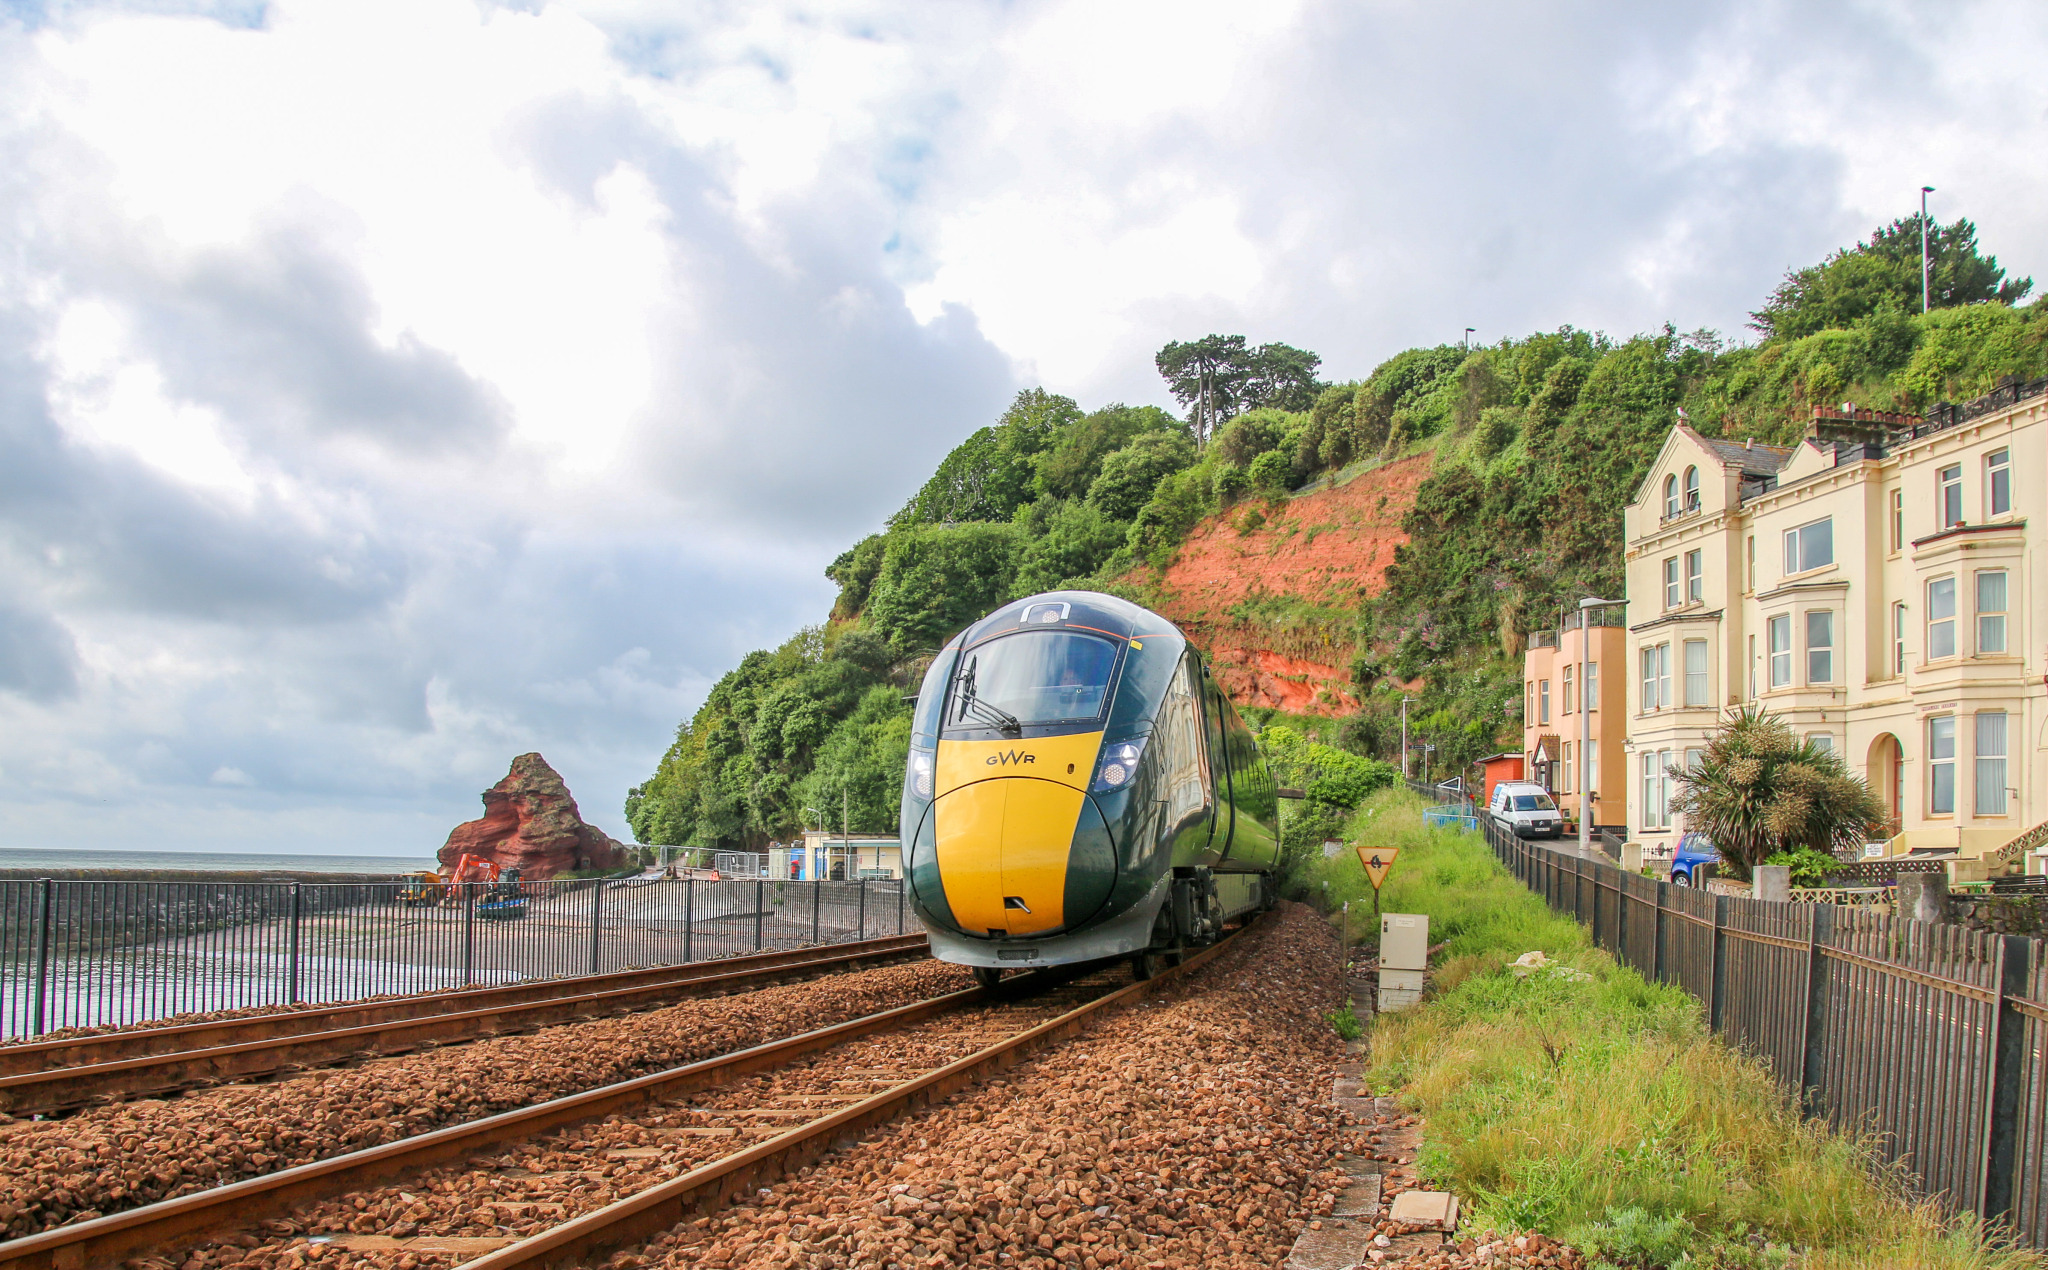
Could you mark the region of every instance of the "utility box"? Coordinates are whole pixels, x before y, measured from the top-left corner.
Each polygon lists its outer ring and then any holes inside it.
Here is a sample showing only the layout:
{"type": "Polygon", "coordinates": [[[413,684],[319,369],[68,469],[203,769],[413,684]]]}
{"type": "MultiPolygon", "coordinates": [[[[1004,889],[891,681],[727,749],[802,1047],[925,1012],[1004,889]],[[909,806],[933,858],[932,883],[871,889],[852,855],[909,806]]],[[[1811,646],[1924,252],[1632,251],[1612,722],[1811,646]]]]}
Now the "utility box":
{"type": "Polygon", "coordinates": [[[1383,990],[1407,991],[1419,993],[1424,987],[1424,972],[1417,970],[1405,970],[1382,967],[1378,973],[1378,985],[1383,990]]]}
{"type": "Polygon", "coordinates": [[[1393,914],[1383,914],[1380,937],[1379,960],[1381,968],[1421,972],[1427,968],[1428,934],[1428,915],[1393,914]]]}

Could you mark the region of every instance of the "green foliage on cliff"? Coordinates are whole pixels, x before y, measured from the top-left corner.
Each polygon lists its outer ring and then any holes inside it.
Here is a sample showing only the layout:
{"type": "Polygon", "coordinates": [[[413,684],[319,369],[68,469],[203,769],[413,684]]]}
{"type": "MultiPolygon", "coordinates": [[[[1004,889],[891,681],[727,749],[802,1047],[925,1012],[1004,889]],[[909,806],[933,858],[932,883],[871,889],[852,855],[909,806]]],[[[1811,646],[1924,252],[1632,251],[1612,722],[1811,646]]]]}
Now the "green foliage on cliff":
{"type": "MultiPolygon", "coordinates": [[[[1315,354],[1227,335],[1167,346],[1158,365],[1191,417],[1117,403],[1086,412],[1073,400],[1034,387],[955,448],[885,529],[846,550],[825,571],[840,589],[829,624],[741,661],[679,732],[653,776],[628,797],[628,817],[642,842],[735,845],[791,836],[813,807],[836,825],[843,805],[856,831],[891,832],[908,730],[907,694],[930,657],[956,630],[1008,599],[1062,587],[1118,589],[1136,572],[1169,566],[1195,525],[1222,511],[1249,528],[1298,490],[1357,472],[1361,463],[1433,452],[1383,594],[1313,614],[1320,632],[1350,626],[1359,711],[1329,726],[1317,763],[1335,773],[1333,753],[1397,756],[1404,695],[1413,750],[1433,744],[1432,773],[1449,774],[1486,752],[1519,746],[1521,641],[1585,595],[1621,596],[1623,510],[1675,422],[1713,436],[1793,443],[1815,403],[1912,410],[1985,392],[2002,377],[2048,375],[2048,305],[2012,306],[2031,287],[1979,253],[1968,222],[1940,228],[1935,244],[1936,309],[1918,313],[1918,222],[1900,222],[1807,270],[1794,271],[1757,314],[1762,343],[1733,347],[1712,332],[1658,332],[1620,339],[1567,327],[1471,349],[1448,345],[1402,350],[1356,381],[1317,384],[1315,354]],[[1198,450],[1191,426],[1207,374],[1216,433],[1198,450]],[[1898,274],[1909,238],[1911,306],[1898,274]]],[[[1320,833],[1345,803],[1316,797],[1292,823],[1294,837],[1320,833]]],[[[1252,627],[1290,622],[1301,604],[1243,605],[1232,620],[1252,627]]]]}

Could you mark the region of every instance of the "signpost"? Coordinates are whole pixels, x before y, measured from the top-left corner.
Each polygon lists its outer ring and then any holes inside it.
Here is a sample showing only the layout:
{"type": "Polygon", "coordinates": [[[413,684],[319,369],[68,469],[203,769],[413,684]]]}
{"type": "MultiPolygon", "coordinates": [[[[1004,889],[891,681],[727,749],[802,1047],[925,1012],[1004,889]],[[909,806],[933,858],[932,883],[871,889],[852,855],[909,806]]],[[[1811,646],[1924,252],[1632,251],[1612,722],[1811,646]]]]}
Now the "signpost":
{"type": "Polygon", "coordinates": [[[1379,893],[1400,852],[1400,847],[1372,847],[1359,842],[1355,847],[1362,865],[1374,889],[1375,911],[1376,919],[1380,913],[1379,893]]]}

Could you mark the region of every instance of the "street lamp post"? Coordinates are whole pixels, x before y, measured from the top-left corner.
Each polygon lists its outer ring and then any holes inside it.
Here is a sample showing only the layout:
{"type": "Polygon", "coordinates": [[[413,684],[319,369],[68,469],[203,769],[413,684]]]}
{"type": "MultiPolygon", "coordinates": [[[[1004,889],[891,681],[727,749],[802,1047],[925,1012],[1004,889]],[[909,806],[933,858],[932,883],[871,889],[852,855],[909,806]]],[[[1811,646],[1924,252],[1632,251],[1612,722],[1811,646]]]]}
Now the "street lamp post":
{"type": "Polygon", "coordinates": [[[1401,771],[1404,782],[1410,777],[1408,735],[1408,705],[1411,699],[1405,695],[1401,701],[1401,771]]]}
{"type": "Polygon", "coordinates": [[[1586,597],[1579,602],[1581,645],[1578,672],[1578,708],[1581,719],[1578,781],[1580,786],[1579,851],[1582,858],[1590,853],[1590,827],[1592,815],[1591,773],[1595,770],[1590,749],[1590,715],[1594,702],[1589,690],[1587,670],[1590,635],[1590,610],[1613,605],[1618,602],[1594,597],[1586,597]]]}
{"type": "Polygon", "coordinates": [[[1470,348],[1470,337],[1477,329],[1467,326],[1464,330],[1463,349],[1469,352],[1470,348]]]}
{"type": "Polygon", "coordinates": [[[1920,223],[1921,241],[1921,268],[1923,287],[1923,315],[1929,311],[1930,270],[1927,207],[1927,195],[1934,191],[1934,187],[1922,186],[1920,223]]]}

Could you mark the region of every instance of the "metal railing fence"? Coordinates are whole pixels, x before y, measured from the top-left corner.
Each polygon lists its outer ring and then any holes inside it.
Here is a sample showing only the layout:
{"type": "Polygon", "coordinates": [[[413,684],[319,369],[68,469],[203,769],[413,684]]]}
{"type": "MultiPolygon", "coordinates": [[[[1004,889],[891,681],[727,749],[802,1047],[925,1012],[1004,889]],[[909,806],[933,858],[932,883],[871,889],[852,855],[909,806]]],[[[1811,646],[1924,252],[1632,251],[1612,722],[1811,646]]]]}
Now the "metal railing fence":
{"type": "Polygon", "coordinates": [[[1550,905],[1587,925],[1596,944],[1653,981],[1677,985],[1701,1002],[1712,1030],[1759,1057],[1809,1114],[1837,1126],[1872,1133],[1883,1161],[1901,1165],[1926,1195],[2012,1229],[2032,1247],[2048,1246],[2048,967],[2041,941],[1897,919],[1892,914],[1827,905],[1762,901],[1679,886],[1519,838],[1482,818],[1483,831],[1499,860],[1550,905]]]}
{"type": "Polygon", "coordinates": [[[730,955],[909,933],[921,929],[899,880],[809,881],[679,879],[546,880],[522,885],[524,916],[501,917],[485,883],[449,889],[420,904],[405,903],[408,883],[174,882],[0,880],[0,1037],[36,1036],[62,1028],[134,1024],[185,1013],[300,1003],[321,1003],[688,962],[730,955]]]}

